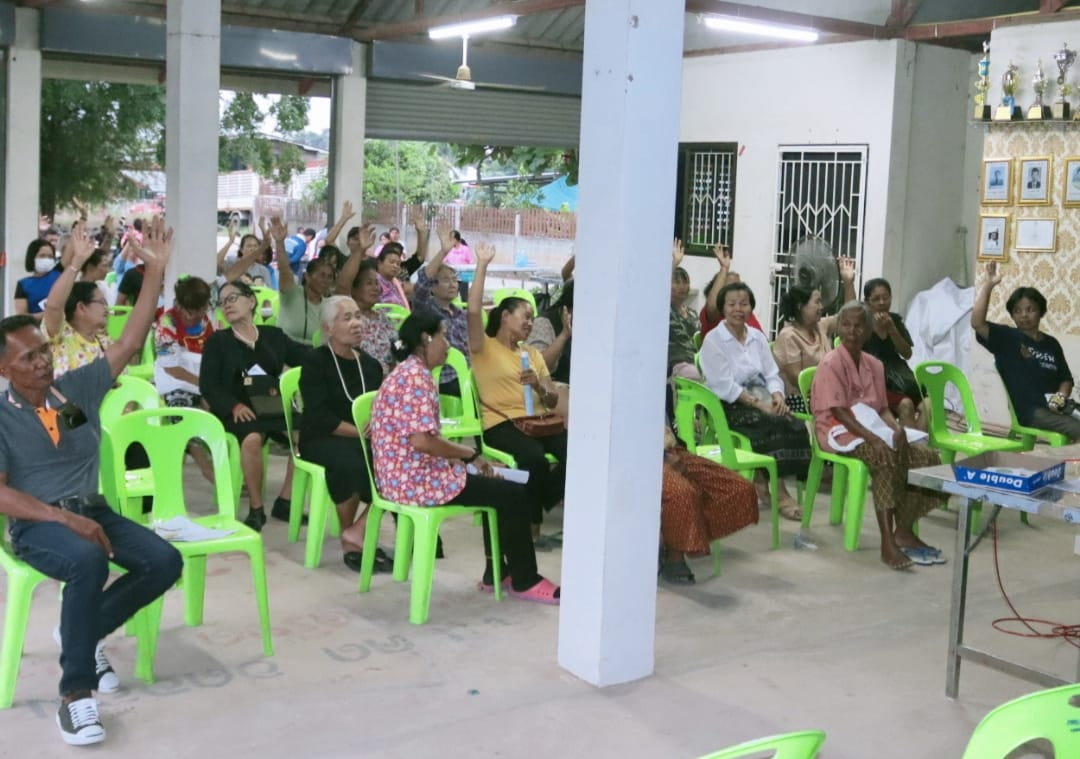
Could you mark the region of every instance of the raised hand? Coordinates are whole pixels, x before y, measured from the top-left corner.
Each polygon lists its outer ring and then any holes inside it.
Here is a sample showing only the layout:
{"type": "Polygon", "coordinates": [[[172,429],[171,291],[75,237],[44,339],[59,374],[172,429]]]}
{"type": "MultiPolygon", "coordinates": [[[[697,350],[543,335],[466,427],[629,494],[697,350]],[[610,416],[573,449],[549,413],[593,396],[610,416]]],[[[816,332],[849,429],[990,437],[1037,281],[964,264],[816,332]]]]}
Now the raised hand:
{"type": "Polygon", "coordinates": [[[991,286],[995,286],[1001,283],[1003,279],[1003,275],[1000,274],[997,269],[997,261],[991,261],[986,264],[985,270],[988,280],[988,284],[991,286]]]}
{"type": "Polygon", "coordinates": [[[478,262],[478,264],[486,265],[491,263],[496,256],[496,248],[490,243],[485,241],[477,244],[475,250],[478,262]]]}
{"type": "Polygon", "coordinates": [[[279,216],[272,216],[270,221],[269,232],[273,240],[281,246],[284,246],[285,241],[288,235],[288,229],[279,216]]]}
{"type": "Polygon", "coordinates": [[[228,238],[230,243],[234,241],[237,235],[238,222],[237,218],[234,217],[229,220],[227,228],[228,238]]]}
{"type": "Polygon", "coordinates": [[[722,271],[727,271],[730,267],[732,257],[728,247],[722,244],[718,244],[713,248],[713,253],[717,260],[722,271]]]}
{"type": "Polygon", "coordinates": [[[853,258],[846,257],[838,258],[839,275],[844,282],[850,283],[854,281],[855,275],[855,262],[853,258]]]}
{"type": "Polygon", "coordinates": [[[341,219],[346,220],[350,219],[355,216],[355,212],[351,203],[352,202],[345,200],[342,206],[341,215],[341,219]]]}
{"type": "Polygon", "coordinates": [[[113,236],[114,232],[114,220],[111,215],[107,215],[100,228],[104,240],[113,236]]]}
{"type": "Polygon", "coordinates": [[[84,220],[88,218],[88,210],[87,206],[84,202],[77,198],[73,198],[73,204],[80,213],[80,219],[84,220]]]}
{"type": "Polygon", "coordinates": [[[94,250],[94,240],[86,234],[86,224],[79,222],[75,222],[72,226],[67,245],[71,248],[72,253],[71,262],[72,267],[77,270],[81,269],[94,250]]]}
{"type": "Polygon", "coordinates": [[[453,247],[452,228],[448,221],[443,220],[438,223],[436,227],[436,231],[440,244],[442,250],[448,250],[453,247]]]}
{"type": "Polygon", "coordinates": [[[422,207],[415,207],[410,213],[409,218],[409,222],[413,227],[419,231],[423,231],[427,229],[426,221],[422,207]]]}
{"type": "Polygon", "coordinates": [[[136,252],[148,265],[152,264],[163,270],[166,266],[171,254],[171,244],[173,236],[173,229],[165,227],[164,218],[160,215],[155,215],[149,225],[144,226],[143,247],[136,247],[136,252]]]}
{"type": "Polygon", "coordinates": [[[375,225],[368,223],[361,227],[359,234],[360,244],[362,252],[363,251],[368,249],[375,245],[376,236],[375,225]]]}
{"type": "Polygon", "coordinates": [[[561,315],[562,321],[562,331],[566,333],[568,337],[572,337],[572,311],[565,306],[563,306],[561,315]]]}
{"type": "Polygon", "coordinates": [[[267,218],[263,216],[259,218],[258,226],[261,234],[261,239],[265,240],[267,237],[267,218]]]}
{"type": "Polygon", "coordinates": [[[681,239],[676,237],[673,241],[672,252],[673,268],[680,266],[685,256],[685,251],[681,239]]]}
{"type": "Polygon", "coordinates": [[[44,232],[50,227],[52,222],[50,217],[46,215],[40,215],[38,224],[39,226],[39,232],[44,232]]]}

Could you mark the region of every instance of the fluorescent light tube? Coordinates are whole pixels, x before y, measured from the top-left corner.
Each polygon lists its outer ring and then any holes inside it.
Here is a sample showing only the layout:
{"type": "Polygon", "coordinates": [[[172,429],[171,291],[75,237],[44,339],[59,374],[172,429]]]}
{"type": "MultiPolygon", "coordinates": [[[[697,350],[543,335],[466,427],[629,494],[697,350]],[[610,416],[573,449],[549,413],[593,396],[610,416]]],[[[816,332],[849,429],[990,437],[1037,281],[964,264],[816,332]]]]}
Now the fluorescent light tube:
{"type": "Polygon", "coordinates": [[[428,32],[430,39],[445,39],[455,37],[471,36],[480,33],[504,30],[513,27],[516,23],[516,15],[504,16],[430,28],[428,32]]]}
{"type": "Polygon", "coordinates": [[[817,32],[811,29],[781,26],[729,17],[706,16],[704,20],[705,25],[711,29],[759,36],[763,36],[794,41],[811,42],[817,41],[819,36],[817,32]]]}

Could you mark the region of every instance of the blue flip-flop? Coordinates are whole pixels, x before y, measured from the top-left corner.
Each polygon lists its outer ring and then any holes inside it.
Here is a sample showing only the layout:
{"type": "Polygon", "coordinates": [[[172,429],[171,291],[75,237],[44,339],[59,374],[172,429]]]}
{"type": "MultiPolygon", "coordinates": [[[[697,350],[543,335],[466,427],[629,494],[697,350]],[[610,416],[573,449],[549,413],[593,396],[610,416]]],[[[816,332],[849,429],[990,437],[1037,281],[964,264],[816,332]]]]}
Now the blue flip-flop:
{"type": "Polygon", "coordinates": [[[916,565],[924,566],[928,566],[935,563],[931,557],[921,548],[915,548],[901,547],[900,549],[903,554],[916,565]]]}
{"type": "Polygon", "coordinates": [[[916,564],[921,565],[930,565],[945,564],[947,560],[939,549],[929,547],[909,548],[901,548],[902,553],[916,564]]]}

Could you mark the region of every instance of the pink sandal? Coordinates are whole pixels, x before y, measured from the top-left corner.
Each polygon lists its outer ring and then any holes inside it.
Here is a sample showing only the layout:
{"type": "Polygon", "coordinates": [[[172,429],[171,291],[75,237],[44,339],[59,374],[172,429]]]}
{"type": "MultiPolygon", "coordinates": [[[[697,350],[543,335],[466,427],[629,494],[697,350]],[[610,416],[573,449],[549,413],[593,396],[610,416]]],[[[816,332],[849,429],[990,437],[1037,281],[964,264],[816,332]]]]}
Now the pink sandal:
{"type": "MultiPolygon", "coordinates": [[[[494,585],[485,583],[481,580],[478,584],[478,590],[485,593],[494,593],[494,585]]],[[[511,576],[503,576],[501,583],[504,591],[508,591],[512,588],[511,583],[511,576]]]]}
{"type": "Polygon", "coordinates": [[[536,602],[551,605],[560,605],[560,587],[545,578],[541,578],[539,582],[527,590],[523,591],[516,591],[511,587],[508,592],[513,597],[528,601],[536,602]]]}

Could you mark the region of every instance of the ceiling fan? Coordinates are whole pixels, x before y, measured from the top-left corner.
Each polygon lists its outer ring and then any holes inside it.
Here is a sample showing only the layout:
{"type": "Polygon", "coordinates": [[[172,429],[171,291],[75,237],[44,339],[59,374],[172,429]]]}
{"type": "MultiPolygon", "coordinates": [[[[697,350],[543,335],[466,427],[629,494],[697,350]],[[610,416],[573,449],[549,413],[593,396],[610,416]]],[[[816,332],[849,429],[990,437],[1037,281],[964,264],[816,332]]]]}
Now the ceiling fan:
{"type": "Polygon", "coordinates": [[[467,61],[469,37],[468,35],[462,35],[462,60],[454,77],[425,73],[418,74],[422,77],[441,81],[443,86],[458,90],[473,91],[479,87],[485,89],[499,89],[529,91],[542,91],[547,88],[540,86],[515,85],[489,82],[477,82],[472,79],[472,73],[467,61]]]}

